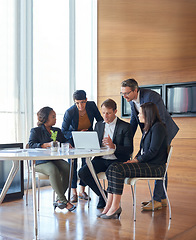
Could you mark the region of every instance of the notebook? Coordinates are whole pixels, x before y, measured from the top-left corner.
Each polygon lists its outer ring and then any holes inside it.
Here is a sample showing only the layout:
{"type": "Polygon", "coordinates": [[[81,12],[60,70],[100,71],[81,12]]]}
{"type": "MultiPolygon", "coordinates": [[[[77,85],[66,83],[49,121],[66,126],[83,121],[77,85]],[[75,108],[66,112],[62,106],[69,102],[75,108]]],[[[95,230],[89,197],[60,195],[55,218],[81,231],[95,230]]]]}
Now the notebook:
{"type": "Polygon", "coordinates": [[[91,131],[72,131],[73,140],[74,142],[75,148],[80,149],[100,149],[100,146],[98,138],[97,132],[91,131]]]}

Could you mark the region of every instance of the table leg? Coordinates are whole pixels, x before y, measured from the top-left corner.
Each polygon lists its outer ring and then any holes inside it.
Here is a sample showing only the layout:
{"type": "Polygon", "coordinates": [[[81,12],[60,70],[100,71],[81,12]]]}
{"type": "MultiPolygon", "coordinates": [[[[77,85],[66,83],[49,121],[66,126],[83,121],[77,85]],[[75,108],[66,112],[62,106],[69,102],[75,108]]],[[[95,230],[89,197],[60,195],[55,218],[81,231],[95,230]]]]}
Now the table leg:
{"type": "Polygon", "coordinates": [[[35,170],[35,160],[32,160],[32,183],[33,199],[33,204],[34,220],[34,229],[35,239],[37,239],[38,233],[37,218],[37,209],[36,194],[36,185],[35,170]]]}
{"type": "Polygon", "coordinates": [[[69,180],[68,195],[68,201],[70,201],[71,191],[71,187],[73,176],[74,161],[74,159],[71,159],[70,169],[69,180]]]}
{"type": "Polygon", "coordinates": [[[102,187],[101,186],[99,179],[98,179],[94,169],[93,165],[91,161],[91,158],[89,157],[86,158],[86,163],[91,173],[93,178],[94,178],[95,182],[97,185],[97,186],[99,189],[106,203],[107,199],[102,187]]]}
{"type": "Polygon", "coordinates": [[[15,176],[18,171],[19,167],[19,160],[13,160],[12,163],[12,167],[5,183],[0,195],[0,204],[2,203],[10,186],[15,176]]]}

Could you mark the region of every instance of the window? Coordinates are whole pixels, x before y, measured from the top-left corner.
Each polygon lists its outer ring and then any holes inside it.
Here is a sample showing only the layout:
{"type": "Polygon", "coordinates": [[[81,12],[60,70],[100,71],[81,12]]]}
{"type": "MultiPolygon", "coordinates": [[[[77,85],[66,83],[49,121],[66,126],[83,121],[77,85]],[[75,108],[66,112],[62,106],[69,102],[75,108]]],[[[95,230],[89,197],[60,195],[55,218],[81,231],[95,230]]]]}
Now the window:
{"type": "Polygon", "coordinates": [[[41,107],[48,106],[53,108],[57,115],[57,121],[56,126],[61,127],[63,116],[65,111],[69,106],[69,1],[61,0],[41,0],[34,0],[33,15],[33,70],[33,89],[34,125],[36,127],[37,118],[36,114],[41,107]]]}
{"type": "Polygon", "coordinates": [[[18,112],[18,94],[17,83],[18,85],[17,78],[17,50],[18,52],[17,43],[17,33],[18,27],[16,19],[17,19],[17,6],[15,0],[0,0],[0,30],[1,34],[0,49],[1,54],[0,55],[0,63],[1,67],[0,72],[1,85],[0,104],[0,117],[1,133],[1,137],[0,142],[3,143],[13,142],[18,140],[17,137],[18,112]]]}
{"type": "Polygon", "coordinates": [[[75,9],[76,9],[75,16],[75,21],[76,31],[75,29],[76,37],[75,41],[76,43],[75,53],[76,55],[76,89],[82,89],[87,91],[87,99],[97,101],[97,1],[93,0],[76,0],[75,9]]]}
{"type": "Polygon", "coordinates": [[[2,129],[0,143],[7,143],[22,142],[26,144],[29,137],[30,129],[36,126],[37,119],[36,114],[39,109],[45,106],[50,106],[57,112],[57,121],[56,126],[61,128],[64,112],[73,104],[72,97],[73,91],[80,88],[86,90],[88,98],[96,101],[97,91],[96,79],[97,77],[97,38],[97,1],[95,0],[40,0],[28,1],[0,0],[0,30],[1,34],[0,49],[0,61],[1,65],[0,74],[1,83],[0,106],[0,122],[2,129]]]}

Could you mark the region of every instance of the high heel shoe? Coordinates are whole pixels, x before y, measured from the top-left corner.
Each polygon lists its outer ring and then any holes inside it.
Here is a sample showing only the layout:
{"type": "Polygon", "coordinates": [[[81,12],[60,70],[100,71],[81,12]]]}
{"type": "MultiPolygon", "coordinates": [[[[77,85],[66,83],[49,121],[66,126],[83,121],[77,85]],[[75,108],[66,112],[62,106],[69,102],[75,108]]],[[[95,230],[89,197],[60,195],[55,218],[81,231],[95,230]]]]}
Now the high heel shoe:
{"type": "Polygon", "coordinates": [[[101,218],[102,215],[106,215],[104,213],[100,213],[96,215],[98,216],[96,217],[101,218]]]}
{"type": "Polygon", "coordinates": [[[122,211],[122,209],[123,208],[119,207],[116,212],[111,215],[107,216],[106,214],[101,215],[100,218],[105,219],[115,219],[119,218],[120,215],[122,211]]]}

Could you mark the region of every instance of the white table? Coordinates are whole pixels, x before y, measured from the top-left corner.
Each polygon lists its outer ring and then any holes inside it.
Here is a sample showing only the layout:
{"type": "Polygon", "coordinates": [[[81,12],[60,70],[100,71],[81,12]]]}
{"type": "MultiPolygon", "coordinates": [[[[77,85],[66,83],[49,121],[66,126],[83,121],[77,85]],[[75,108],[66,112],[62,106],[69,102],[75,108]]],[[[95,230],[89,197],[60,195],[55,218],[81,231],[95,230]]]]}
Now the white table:
{"type": "MultiPolygon", "coordinates": [[[[24,160],[31,160],[32,164],[32,180],[33,200],[34,222],[34,229],[35,239],[37,239],[38,233],[37,218],[37,214],[36,191],[35,168],[35,160],[47,160],[68,159],[72,159],[72,163],[73,163],[73,159],[78,158],[86,158],[86,163],[101,193],[106,201],[106,197],[100,184],[91,162],[91,158],[97,156],[109,155],[114,153],[114,149],[105,150],[107,149],[95,150],[85,150],[71,149],[68,153],[64,153],[60,151],[56,152],[51,152],[50,150],[40,149],[25,149],[23,150],[20,149],[16,150],[4,150],[0,151],[0,160],[9,161],[11,160],[13,163],[10,172],[0,195],[0,204],[2,203],[9,188],[19,168],[19,161],[24,160]]],[[[71,163],[70,172],[69,187],[68,200],[70,197],[71,181],[73,176],[72,172],[72,168],[73,164],[71,163]]]]}

